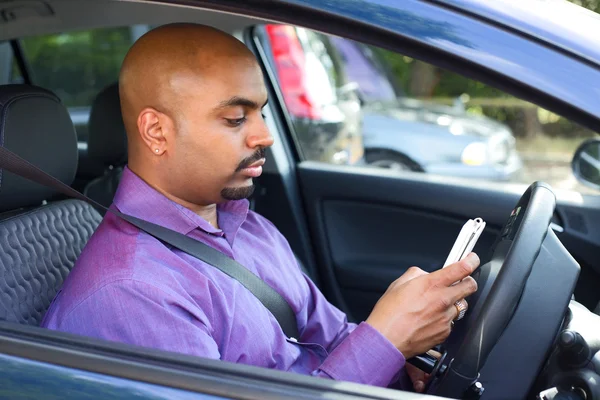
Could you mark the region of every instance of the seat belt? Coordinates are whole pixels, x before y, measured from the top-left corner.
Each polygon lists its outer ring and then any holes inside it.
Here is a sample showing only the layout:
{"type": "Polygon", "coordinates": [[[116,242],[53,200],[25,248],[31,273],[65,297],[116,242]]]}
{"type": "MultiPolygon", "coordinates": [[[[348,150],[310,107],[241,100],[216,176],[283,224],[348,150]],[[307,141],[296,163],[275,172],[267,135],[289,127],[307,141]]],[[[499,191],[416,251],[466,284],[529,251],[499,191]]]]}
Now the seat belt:
{"type": "Polygon", "coordinates": [[[4,169],[29,180],[53,189],[67,196],[81,200],[114,214],[164,243],[172,246],[218,269],[243,285],[271,312],[288,338],[299,338],[299,334],[295,314],[286,300],[276,291],[261,279],[236,261],[206,244],[167,228],[120,212],[104,206],[75,190],[4,147],[0,147],[0,168],[4,169]]]}

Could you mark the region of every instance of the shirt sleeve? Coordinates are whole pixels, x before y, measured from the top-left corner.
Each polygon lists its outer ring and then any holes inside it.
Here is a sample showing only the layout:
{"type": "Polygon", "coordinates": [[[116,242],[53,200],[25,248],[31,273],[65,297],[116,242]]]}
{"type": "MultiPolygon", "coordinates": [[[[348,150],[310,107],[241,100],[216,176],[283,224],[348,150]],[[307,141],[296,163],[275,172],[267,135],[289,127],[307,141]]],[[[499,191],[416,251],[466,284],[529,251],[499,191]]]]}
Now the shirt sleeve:
{"type": "Polygon", "coordinates": [[[302,332],[302,341],[318,343],[324,346],[329,353],[318,369],[314,371],[312,375],[331,379],[340,380],[385,387],[398,383],[398,379],[404,372],[405,359],[401,352],[386,338],[374,328],[364,321],[358,325],[348,322],[345,314],[326,300],[324,296],[309,278],[304,276],[310,290],[310,296],[307,309],[307,322],[302,332]]]}
{"type": "Polygon", "coordinates": [[[138,281],[126,279],[108,284],[100,288],[64,316],[54,315],[50,320],[47,327],[76,334],[168,351],[216,359],[221,358],[218,347],[210,334],[210,321],[204,316],[199,316],[197,310],[192,314],[179,299],[152,285],[138,281]],[[88,316],[94,314],[94,319],[88,316]]]}

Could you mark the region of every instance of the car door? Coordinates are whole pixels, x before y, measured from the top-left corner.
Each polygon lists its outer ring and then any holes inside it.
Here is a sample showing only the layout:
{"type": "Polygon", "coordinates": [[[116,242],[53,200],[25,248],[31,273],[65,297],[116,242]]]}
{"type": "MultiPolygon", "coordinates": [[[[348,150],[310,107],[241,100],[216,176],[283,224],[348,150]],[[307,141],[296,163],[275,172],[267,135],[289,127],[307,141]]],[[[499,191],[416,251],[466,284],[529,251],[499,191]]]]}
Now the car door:
{"type": "MultiPolygon", "coordinates": [[[[428,398],[385,389],[315,378],[254,367],[167,353],[81,337],[31,326],[20,326],[0,320],[0,383],[0,397],[5,398],[152,398],[202,399],[225,398],[265,399],[286,398],[428,398]]],[[[79,2],[55,10],[45,3],[26,2],[18,12],[12,12],[12,3],[5,14],[16,20],[20,30],[26,30],[30,22],[42,18],[27,7],[36,6],[53,19],[56,15],[57,28],[47,28],[64,32],[59,38],[64,44],[69,41],[67,17],[77,16],[77,27],[85,26],[83,15],[102,15],[94,13],[95,2],[79,2]]],[[[138,8],[130,8],[133,3],[105,2],[101,6],[104,13],[120,16],[127,30],[129,23],[140,19],[140,15],[152,16],[153,21],[169,22],[171,18],[182,20],[189,18],[190,10],[178,7],[166,8],[154,3],[144,3],[138,8]],[[165,10],[171,11],[164,17],[165,10]]],[[[53,87],[46,82],[54,90],[60,89],[62,84],[53,87]]],[[[199,13],[192,13],[192,18],[196,18],[199,13]]],[[[84,99],[91,99],[89,93],[84,99]]],[[[200,11],[200,17],[206,16],[200,11]]]]}
{"type": "Polygon", "coordinates": [[[274,370],[131,346],[107,341],[50,331],[36,327],[15,325],[0,320],[0,398],[5,399],[134,399],[164,400],[169,399],[198,400],[235,399],[284,399],[291,398],[314,399],[428,399],[434,397],[400,392],[388,389],[311,377],[274,370]]]}
{"type": "MultiPolygon", "coordinates": [[[[593,310],[600,299],[597,288],[600,283],[600,192],[577,182],[570,169],[570,161],[577,146],[596,133],[577,124],[586,121],[570,111],[570,106],[552,100],[557,95],[548,87],[546,99],[537,92],[510,82],[502,63],[493,64],[494,74],[481,75],[478,65],[460,63],[439,48],[415,52],[405,47],[406,53],[386,51],[376,46],[371,50],[380,54],[410,92],[411,82],[407,75],[420,80],[422,87],[412,85],[413,99],[399,101],[390,109],[374,103],[379,124],[374,127],[391,132],[377,145],[405,160],[426,160],[419,172],[358,166],[342,166],[298,159],[295,168],[298,190],[302,202],[277,209],[272,202],[257,200],[257,210],[275,222],[288,237],[300,258],[313,269],[330,299],[357,321],[365,319],[377,300],[392,282],[414,264],[431,273],[442,266],[461,227],[469,218],[482,217],[488,224],[475,249],[485,264],[492,245],[514,206],[529,184],[542,179],[555,187],[558,204],[552,226],[562,242],[582,266],[582,273],[574,297],[593,310]],[[310,244],[301,239],[303,230],[311,236],[310,244]],[[485,84],[471,76],[484,77],[485,84]],[[454,73],[439,67],[450,66],[454,73]],[[410,141],[412,146],[399,146],[410,141]]],[[[496,42],[511,41],[523,51],[531,51],[532,57],[522,57],[521,66],[529,63],[535,72],[535,55],[583,69],[576,59],[547,49],[518,35],[511,35],[462,15],[428,5],[409,3],[395,7],[389,6],[388,11],[411,13],[422,21],[436,25],[442,18],[456,35],[450,41],[474,40],[460,35],[475,28],[482,29],[488,42],[477,49],[499,59],[514,57],[516,54],[492,53],[496,42]]],[[[261,184],[266,187],[265,192],[281,190],[286,179],[267,173],[261,184]]],[[[406,39],[426,41],[428,34],[410,30],[411,23],[396,19],[406,39]]],[[[595,67],[585,69],[591,79],[599,70],[595,67]]],[[[573,94],[583,88],[569,87],[573,94]]],[[[391,41],[378,43],[390,47],[391,41]]]]}

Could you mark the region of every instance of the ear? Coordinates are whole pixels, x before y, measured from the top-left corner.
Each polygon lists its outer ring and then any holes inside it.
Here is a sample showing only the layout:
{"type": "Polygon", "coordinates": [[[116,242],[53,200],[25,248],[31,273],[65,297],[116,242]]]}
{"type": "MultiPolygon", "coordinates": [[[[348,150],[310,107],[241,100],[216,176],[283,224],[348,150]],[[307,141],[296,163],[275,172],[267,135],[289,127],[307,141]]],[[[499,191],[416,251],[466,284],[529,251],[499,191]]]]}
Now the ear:
{"type": "Polygon", "coordinates": [[[147,107],[140,112],[137,121],[138,130],[143,142],[152,153],[156,155],[161,155],[167,150],[168,140],[173,127],[172,121],[170,119],[167,115],[151,107],[147,107]]]}

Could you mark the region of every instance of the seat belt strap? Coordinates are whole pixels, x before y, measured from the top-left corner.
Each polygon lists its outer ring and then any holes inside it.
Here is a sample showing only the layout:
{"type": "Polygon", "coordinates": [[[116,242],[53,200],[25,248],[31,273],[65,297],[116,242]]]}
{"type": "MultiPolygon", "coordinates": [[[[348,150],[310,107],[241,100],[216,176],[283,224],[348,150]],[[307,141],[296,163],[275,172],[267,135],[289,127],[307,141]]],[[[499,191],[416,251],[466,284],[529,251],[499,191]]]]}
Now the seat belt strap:
{"type": "Polygon", "coordinates": [[[170,245],[216,268],[237,281],[249,290],[273,315],[288,338],[300,338],[295,314],[288,302],[276,291],[260,278],[236,261],[206,244],[167,228],[120,212],[104,206],[75,190],[4,147],[0,147],[0,168],[4,169],[24,178],[53,189],[63,194],[86,202],[94,206],[112,213],[166,244],[170,245]]]}

